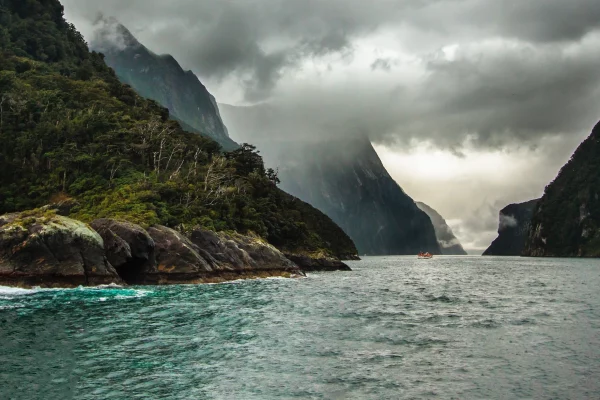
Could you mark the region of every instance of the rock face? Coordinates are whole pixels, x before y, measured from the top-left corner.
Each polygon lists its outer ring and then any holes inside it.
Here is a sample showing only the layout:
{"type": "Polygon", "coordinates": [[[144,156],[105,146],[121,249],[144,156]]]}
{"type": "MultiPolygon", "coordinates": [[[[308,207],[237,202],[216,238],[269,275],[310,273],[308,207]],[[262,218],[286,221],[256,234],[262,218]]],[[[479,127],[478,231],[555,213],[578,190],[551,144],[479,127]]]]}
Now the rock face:
{"type": "Polygon", "coordinates": [[[324,141],[310,141],[290,134],[283,138],[278,138],[279,133],[286,129],[285,114],[273,108],[263,107],[237,107],[221,105],[222,114],[234,137],[239,140],[253,143],[260,149],[267,165],[278,169],[282,189],[308,203],[326,214],[346,232],[354,242],[361,255],[416,254],[421,251],[427,251],[433,254],[442,254],[435,234],[434,227],[430,219],[389,175],[368,139],[328,139],[324,141]]]}
{"type": "Polygon", "coordinates": [[[174,230],[163,226],[150,227],[146,230],[137,225],[116,221],[103,219],[92,222],[92,225],[104,239],[108,259],[112,261],[119,275],[129,284],[159,284],[194,283],[232,279],[248,276],[287,276],[301,273],[299,268],[275,248],[257,237],[234,234],[216,233],[201,229],[194,229],[188,237],[174,230]]]}
{"type": "Polygon", "coordinates": [[[131,223],[106,219],[95,220],[90,226],[75,220],[57,215],[55,210],[47,208],[18,214],[10,214],[0,217],[0,285],[61,287],[90,286],[105,284],[126,284],[137,285],[217,282],[241,278],[304,275],[303,271],[314,271],[351,270],[344,263],[332,258],[322,257],[314,258],[292,254],[287,257],[277,249],[257,236],[234,233],[214,232],[197,228],[185,235],[172,229],[162,226],[154,226],[147,229],[131,223]]]}
{"type": "Polygon", "coordinates": [[[308,272],[317,271],[351,271],[350,267],[341,261],[325,257],[319,258],[314,258],[304,255],[286,254],[285,256],[292,261],[297,265],[304,271],[308,272]]]}
{"type": "Polygon", "coordinates": [[[128,84],[142,96],[156,101],[168,109],[173,117],[182,123],[183,128],[208,136],[217,141],[224,149],[229,150],[236,148],[237,144],[229,137],[227,129],[222,121],[216,101],[206,88],[191,71],[184,71],[176,60],[171,55],[156,55],[144,46],[122,25],[113,19],[105,19],[90,44],[91,49],[104,52],[107,65],[113,68],[122,82],[128,84]]]}
{"type": "Polygon", "coordinates": [[[256,236],[247,236],[236,234],[217,233],[201,229],[195,229],[191,235],[191,241],[200,249],[204,252],[209,254],[215,260],[214,264],[216,268],[224,270],[254,270],[258,271],[279,270],[294,272],[298,270],[298,266],[288,259],[277,249],[256,236]]]}
{"type": "Polygon", "coordinates": [[[46,286],[73,287],[81,285],[120,284],[122,280],[105,256],[103,238],[84,223],[57,215],[50,211],[32,211],[16,214],[10,214],[0,217],[0,285],[21,286],[46,286]]]}
{"type": "Polygon", "coordinates": [[[130,284],[140,284],[144,283],[145,277],[155,266],[155,243],[151,236],[144,229],[137,225],[125,222],[121,222],[108,219],[100,219],[92,222],[91,227],[98,232],[103,239],[106,253],[108,260],[115,268],[124,281],[130,284]]]}
{"type": "Polygon", "coordinates": [[[440,246],[443,255],[467,255],[467,252],[463,248],[461,244],[454,234],[452,230],[445,220],[436,210],[421,202],[417,202],[416,204],[419,208],[428,215],[432,222],[435,230],[436,237],[440,246]]]}
{"type": "Polygon", "coordinates": [[[544,194],[534,211],[523,255],[529,256],[564,257],[600,257],[600,123],[595,126],[590,136],[579,146],[568,163],[561,169],[556,179],[547,186],[544,194]]]}
{"type": "Polygon", "coordinates": [[[523,203],[509,205],[500,211],[499,218],[498,238],[495,239],[487,250],[482,254],[485,256],[519,256],[523,251],[531,224],[531,218],[539,199],[523,203]]]}
{"type": "Polygon", "coordinates": [[[428,251],[433,254],[441,254],[432,223],[428,216],[418,208],[414,202],[389,175],[369,141],[365,139],[355,140],[331,141],[324,143],[295,146],[298,159],[292,161],[292,156],[286,154],[289,149],[283,149],[278,162],[283,189],[312,205],[326,214],[344,230],[356,244],[360,254],[378,255],[399,254],[416,254],[420,251],[428,251]]]}

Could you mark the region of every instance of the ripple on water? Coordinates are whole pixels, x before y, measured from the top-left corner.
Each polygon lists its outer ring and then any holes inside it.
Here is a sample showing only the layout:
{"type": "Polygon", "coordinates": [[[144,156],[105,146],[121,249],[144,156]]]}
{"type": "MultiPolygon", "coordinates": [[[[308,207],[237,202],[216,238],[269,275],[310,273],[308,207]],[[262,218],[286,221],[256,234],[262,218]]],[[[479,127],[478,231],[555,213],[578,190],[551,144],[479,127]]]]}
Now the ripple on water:
{"type": "Polygon", "coordinates": [[[353,273],[311,274],[307,279],[250,281],[214,285],[137,288],[102,287],[67,290],[0,289],[0,336],[4,339],[0,351],[0,398],[76,398],[84,400],[144,398],[179,399],[298,399],[329,398],[351,399],[442,398],[472,399],[537,398],[600,398],[600,359],[599,314],[600,263],[586,260],[564,266],[570,261],[460,257],[439,257],[422,264],[410,257],[384,257],[352,263],[353,273]]]}
{"type": "Polygon", "coordinates": [[[458,299],[452,298],[446,295],[443,295],[437,296],[429,294],[429,295],[424,296],[429,300],[427,301],[435,302],[450,303],[454,303],[459,301],[458,299]]]}

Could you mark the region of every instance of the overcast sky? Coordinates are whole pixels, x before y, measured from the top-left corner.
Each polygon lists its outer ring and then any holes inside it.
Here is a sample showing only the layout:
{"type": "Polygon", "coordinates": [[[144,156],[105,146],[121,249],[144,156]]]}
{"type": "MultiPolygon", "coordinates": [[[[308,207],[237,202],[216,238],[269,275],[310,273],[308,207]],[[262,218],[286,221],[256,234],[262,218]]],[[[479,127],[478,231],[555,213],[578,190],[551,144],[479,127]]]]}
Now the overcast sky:
{"type": "Polygon", "coordinates": [[[297,111],[298,120],[310,120],[324,129],[304,129],[305,135],[369,135],[388,170],[409,195],[434,207],[449,221],[466,248],[484,249],[496,235],[498,210],[510,203],[538,197],[600,117],[600,0],[590,0],[328,0],[64,0],[66,15],[89,40],[93,39],[93,21],[99,13],[118,18],[145,46],[158,53],[170,53],[186,68],[194,71],[221,103],[246,104],[271,101],[297,111]]]}

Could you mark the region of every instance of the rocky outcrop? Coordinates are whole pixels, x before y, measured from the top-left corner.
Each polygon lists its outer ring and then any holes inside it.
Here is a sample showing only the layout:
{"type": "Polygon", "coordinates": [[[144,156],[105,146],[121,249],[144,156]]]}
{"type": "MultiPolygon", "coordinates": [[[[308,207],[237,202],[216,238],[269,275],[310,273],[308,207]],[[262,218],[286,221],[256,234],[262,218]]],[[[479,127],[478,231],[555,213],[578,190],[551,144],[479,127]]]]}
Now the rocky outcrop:
{"type": "Polygon", "coordinates": [[[189,237],[175,230],[162,226],[153,226],[146,230],[136,224],[104,219],[92,222],[92,226],[102,235],[106,244],[107,255],[124,281],[130,284],[164,284],[209,282],[255,276],[289,276],[300,273],[299,268],[275,248],[258,237],[235,234],[216,233],[198,228],[193,230],[189,237]]]}
{"type": "Polygon", "coordinates": [[[257,271],[272,270],[281,270],[293,272],[298,272],[298,267],[273,246],[267,243],[257,236],[247,236],[234,233],[217,233],[201,229],[195,229],[191,235],[191,241],[202,250],[215,259],[218,268],[226,270],[253,270],[257,271]]]}
{"type": "Polygon", "coordinates": [[[105,256],[103,238],[84,223],[60,216],[51,211],[36,210],[22,213],[3,215],[0,219],[0,285],[20,286],[73,287],[82,285],[119,284],[122,280],[105,256]]]}
{"type": "Polygon", "coordinates": [[[440,245],[441,251],[443,255],[467,255],[467,252],[463,248],[461,244],[454,234],[452,230],[443,217],[435,210],[424,203],[420,202],[416,202],[416,205],[429,216],[433,224],[437,240],[440,245]]]}
{"type": "Polygon", "coordinates": [[[103,239],[107,258],[117,271],[124,281],[130,284],[141,284],[145,283],[145,276],[150,273],[155,266],[155,242],[145,229],[135,224],[107,219],[100,219],[92,222],[91,227],[98,232],[103,239]]]}
{"type": "Polygon", "coordinates": [[[208,253],[203,252],[186,237],[182,234],[172,229],[162,226],[158,226],[147,229],[149,234],[152,238],[155,244],[155,255],[156,263],[153,269],[147,274],[146,281],[165,282],[176,280],[184,281],[197,279],[204,275],[208,275],[216,271],[216,264],[212,258],[208,253]]]}
{"type": "Polygon", "coordinates": [[[104,284],[120,284],[143,285],[217,282],[236,279],[276,276],[292,277],[304,275],[304,271],[316,271],[351,270],[345,264],[333,258],[291,255],[287,257],[276,248],[257,236],[223,232],[217,233],[199,228],[185,234],[164,226],[155,226],[145,229],[136,224],[108,219],[98,219],[89,226],[81,222],[56,214],[54,210],[42,209],[18,214],[10,214],[0,217],[0,285],[60,287],[93,286],[104,284]]]}
{"type": "Polygon", "coordinates": [[[500,211],[499,218],[498,238],[495,239],[487,250],[482,254],[485,256],[519,256],[523,252],[530,227],[533,213],[539,199],[535,199],[528,202],[509,205],[500,211]]]}
{"type": "Polygon", "coordinates": [[[317,257],[315,258],[304,255],[288,254],[286,252],[285,256],[292,261],[297,265],[304,271],[308,272],[319,271],[351,271],[351,268],[347,265],[339,260],[334,259],[326,257],[317,257]]]}

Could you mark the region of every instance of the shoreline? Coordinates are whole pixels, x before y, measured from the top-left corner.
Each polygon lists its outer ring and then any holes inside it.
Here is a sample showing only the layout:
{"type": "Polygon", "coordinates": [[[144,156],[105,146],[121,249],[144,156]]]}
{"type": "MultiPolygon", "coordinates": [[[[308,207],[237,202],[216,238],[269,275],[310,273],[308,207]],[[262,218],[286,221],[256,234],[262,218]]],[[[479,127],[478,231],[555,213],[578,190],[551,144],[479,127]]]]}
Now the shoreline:
{"type": "Polygon", "coordinates": [[[165,286],[186,285],[218,284],[236,281],[255,280],[274,278],[297,279],[307,277],[302,271],[298,272],[291,272],[288,270],[269,270],[267,271],[235,271],[219,274],[200,276],[188,279],[172,279],[165,276],[159,276],[155,282],[128,284],[124,283],[115,285],[107,284],[91,285],[81,282],[74,282],[67,277],[62,277],[52,276],[47,279],[50,283],[40,282],[34,282],[41,277],[7,279],[4,277],[0,279],[0,287],[28,290],[43,289],[67,289],[88,288],[120,288],[165,286]]]}

